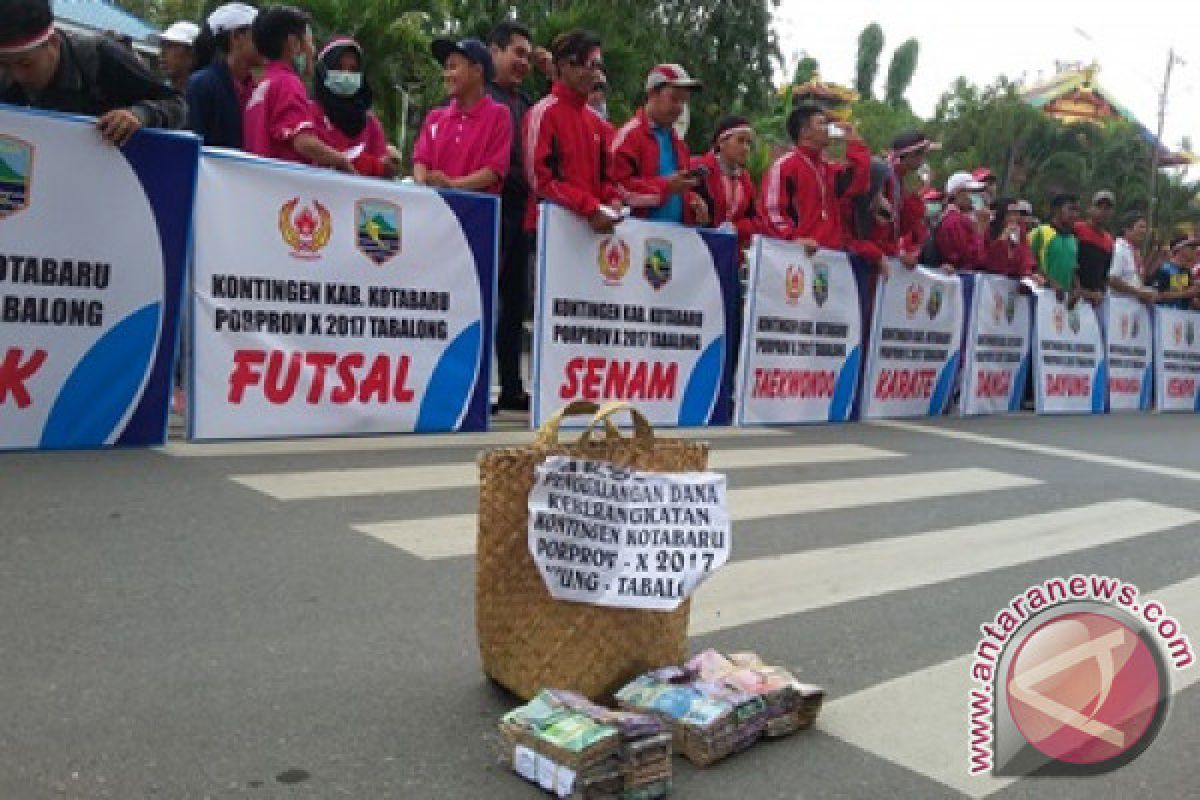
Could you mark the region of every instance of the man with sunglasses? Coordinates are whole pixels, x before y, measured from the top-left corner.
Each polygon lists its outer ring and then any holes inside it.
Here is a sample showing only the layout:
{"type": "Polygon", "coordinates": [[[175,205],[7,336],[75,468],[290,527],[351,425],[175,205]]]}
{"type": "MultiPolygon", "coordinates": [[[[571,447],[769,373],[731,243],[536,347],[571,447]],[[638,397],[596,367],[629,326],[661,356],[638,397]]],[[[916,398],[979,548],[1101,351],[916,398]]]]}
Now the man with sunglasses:
{"type": "Polygon", "coordinates": [[[125,144],[142,127],[181,128],[186,120],[186,105],[180,93],[154,76],[132,52],[110,38],[78,35],[57,29],[48,0],[0,0],[0,103],[95,116],[97,130],[106,141],[119,146],[125,144]]]}
{"type": "Polygon", "coordinates": [[[587,107],[587,98],[604,67],[601,55],[601,42],[594,34],[576,30],[557,36],[550,48],[556,75],[551,93],[531,109],[524,122],[524,159],[531,195],[526,217],[526,230],[536,230],[538,204],[541,200],[556,203],[585,218],[593,230],[607,234],[621,218],[621,204],[616,188],[608,176],[606,152],[608,144],[600,118],[587,107]]]}

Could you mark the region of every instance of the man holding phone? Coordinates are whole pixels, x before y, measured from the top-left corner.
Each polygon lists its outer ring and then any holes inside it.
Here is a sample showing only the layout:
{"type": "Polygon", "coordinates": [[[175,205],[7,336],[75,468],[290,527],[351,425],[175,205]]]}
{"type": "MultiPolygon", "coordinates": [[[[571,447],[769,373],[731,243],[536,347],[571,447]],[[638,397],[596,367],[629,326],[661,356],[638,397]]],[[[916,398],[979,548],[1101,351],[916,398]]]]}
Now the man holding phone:
{"type": "Polygon", "coordinates": [[[611,148],[613,178],[625,203],[639,217],[685,224],[708,225],[709,219],[708,208],[696,190],[708,174],[702,165],[689,170],[690,154],[673,126],[681,116],[693,90],[701,90],[701,83],[690,77],[683,67],[674,63],[655,66],[649,73],[646,84],[647,102],[614,137],[611,148]]]}

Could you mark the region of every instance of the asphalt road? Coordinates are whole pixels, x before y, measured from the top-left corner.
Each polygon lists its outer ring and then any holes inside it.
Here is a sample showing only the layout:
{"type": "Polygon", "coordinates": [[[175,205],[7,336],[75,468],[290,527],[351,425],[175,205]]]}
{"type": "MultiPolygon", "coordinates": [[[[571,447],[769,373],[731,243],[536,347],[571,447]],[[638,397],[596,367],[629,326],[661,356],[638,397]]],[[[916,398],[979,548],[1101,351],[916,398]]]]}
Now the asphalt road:
{"type": "MultiPolygon", "coordinates": [[[[51,798],[535,798],[544,795],[498,766],[497,719],[514,701],[481,677],[474,635],[471,540],[460,528],[477,503],[470,470],[478,450],[511,434],[482,437],[171,446],[165,451],[2,455],[0,466],[0,799],[51,798]]],[[[1118,577],[1181,603],[1178,616],[1200,646],[1200,435],[1197,417],[1145,415],[1051,419],[941,420],[933,427],[857,425],[740,433],[712,439],[715,452],[730,460],[731,489],[778,488],[751,519],[736,522],[731,564],[698,594],[691,647],[757,651],[830,692],[818,727],[701,771],[676,758],[677,798],[1194,798],[1200,796],[1200,667],[1173,675],[1177,687],[1165,727],[1149,751],[1120,771],[1100,778],[1024,779],[1002,785],[967,780],[966,673],[953,661],[974,650],[982,624],[1024,588],[1053,576],[1096,573],[1118,577]],[[1017,548],[1006,539],[1029,530],[1037,534],[1017,548]]]]}

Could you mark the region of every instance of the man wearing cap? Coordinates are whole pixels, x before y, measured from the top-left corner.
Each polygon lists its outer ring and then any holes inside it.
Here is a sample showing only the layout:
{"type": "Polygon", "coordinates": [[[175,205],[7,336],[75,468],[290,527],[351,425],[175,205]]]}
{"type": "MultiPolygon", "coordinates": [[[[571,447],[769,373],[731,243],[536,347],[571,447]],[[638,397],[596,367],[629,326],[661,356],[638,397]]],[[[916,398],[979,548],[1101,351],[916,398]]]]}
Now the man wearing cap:
{"type": "Polygon", "coordinates": [[[1115,195],[1110,190],[1103,190],[1095,193],[1087,213],[1087,219],[1078,221],[1073,228],[1078,242],[1078,276],[1081,296],[1094,304],[1103,301],[1114,253],[1114,238],[1107,228],[1115,211],[1115,195]]]}
{"type": "Polygon", "coordinates": [[[1177,235],[1171,241],[1168,259],[1160,266],[1151,279],[1151,283],[1157,291],[1157,303],[1168,307],[1186,310],[1192,308],[1194,302],[1200,295],[1200,284],[1193,284],[1191,271],[1197,262],[1197,240],[1187,235],[1177,235]]]}
{"type": "Polygon", "coordinates": [[[243,148],[243,115],[254,88],[252,69],[263,63],[254,43],[251,29],[259,10],[244,3],[229,3],[216,8],[207,18],[206,23],[215,51],[211,63],[204,65],[188,79],[186,93],[188,105],[188,127],[203,139],[206,146],[239,149],[243,148]]]}
{"type": "Polygon", "coordinates": [[[975,208],[978,210],[991,207],[996,198],[998,184],[998,180],[990,168],[982,166],[971,171],[971,178],[983,184],[983,190],[977,195],[975,208]]]}
{"type": "Polygon", "coordinates": [[[662,64],[651,69],[646,82],[647,101],[631,120],[618,130],[611,144],[612,174],[624,201],[636,215],[654,220],[705,225],[709,222],[707,207],[697,192],[699,176],[688,171],[690,158],[687,147],[675,129],[692,91],[701,89],[701,84],[690,77],[680,64],[662,64]]]}
{"type": "Polygon", "coordinates": [[[156,37],[159,43],[162,69],[169,83],[176,91],[183,93],[194,66],[194,43],[200,32],[199,26],[189,21],[177,21],[156,37]]]}
{"type": "Polygon", "coordinates": [[[911,268],[916,266],[921,248],[928,234],[924,221],[926,209],[925,203],[916,191],[908,191],[905,185],[910,175],[916,175],[924,164],[928,153],[941,148],[940,143],[934,142],[923,131],[911,130],[897,135],[893,140],[887,160],[890,171],[883,188],[883,195],[890,210],[890,219],[884,219],[884,228],[901,262],[911,268]]]}
{"type": "Polygon", "coordinates": [[[764,232],[773,237],[802,243],[811,254],[819,248],[839,250],[846,246],[840,206],[843,198],[860,196],[868,190],[870,175],[870,151],[850,125],[837,126],[848,136],[845,164],[826,159],[825,151],[830,141],[831,122],[826,112],[814,105],[802,104],[791,111],[787,120],[788,135],[795,147],[775,161],[763,178],[760,217],[764,232]]]}
{"type": "Polygon", "coordinates": [[[939,258],[944,271],[952,273],[957,270],[981,268],[986,262],[986,249],[984,231],[974,216],[974,197],[978,197],[985,189],[983,182],[977,180],[968,172],[957,172],[950,177],[946,186],[948,205],[933,234],[939,258]]]}
{"type": "Polygon", "coordinates": [[[253,21],[252,32],[255,46],[266,62],[261,82],[256,86],[247,104],[243,119],[244,150],[259,156],[335,169],[349,173],[355,173],[351,158],[321,141],[312,118],[312,105],[302,80],[313,73],[314,47],[308,13],[288,6],[273,6],[262,10],[253,21]]]}
{"type": "Polygon", "coordinates": [[[121,146],[142,127],[177,128],[184,126],[186,111],[182,95],[156,78],[132,52],[107,37],[83,36],[56,29],[49,0],[0,0],[0,103],[95,116],[97,129],[108,142],[121,146]]]}
{"type": "Polygon", "coordinates": [[[524,158],[531,195],[526,217],[526,230],[536,229],[538,201],[553,202],[586,219],[593,231],[609,233],[621,218],[622,206],[617,189],[608,176],[607,142],[600,118],[585,105],[597,77],[604,70],[600,39],[589,32],[575,30],[557,36],[550,48],[556,77],[550,94],[534,106],[526,117],[524,128],[524,158]]]}
{"type": "Polygon", "coordinates": [[[1051,200],[1051,221],[1033,230],[1030,236],[1030,243],[1046,285],[1056,290],[1060,302],[1070,297],[1072,305],[1077,296],[1078,282],[1078,242],[1074,232],[1074,227],[1079,218],[1079,202],[1076,194],[1060,193],[1051,200]]]}
{"type": "Polygon", "coordinates": [[[697,189],[708,208],[708,216],[712,227],[723,227],[736,231],[740,247],[745,248],[749,246],[751,238],[761,230],[756,209],[756,195],[754,183],[746,167],[756,136],[749,120],[739,116],[727,116],[718,121],[710,152],[692,159],[692,169],[702,168],[705,177],[697,189]]]}
{"type": "Polygon", "coordinates": [[[431,48],[433,55],[442,66],[445,90],[450,99],[449,105],[429,111],[413,148],[414,176],[418,183],[431,187],[478,191],[500,194],[510,164],[512,127],[510,110],[485,94],[484,87],[494,76],[490,52],[481,40],[472,38],[456,42],[446,39],[435,39],[431,48]]]}

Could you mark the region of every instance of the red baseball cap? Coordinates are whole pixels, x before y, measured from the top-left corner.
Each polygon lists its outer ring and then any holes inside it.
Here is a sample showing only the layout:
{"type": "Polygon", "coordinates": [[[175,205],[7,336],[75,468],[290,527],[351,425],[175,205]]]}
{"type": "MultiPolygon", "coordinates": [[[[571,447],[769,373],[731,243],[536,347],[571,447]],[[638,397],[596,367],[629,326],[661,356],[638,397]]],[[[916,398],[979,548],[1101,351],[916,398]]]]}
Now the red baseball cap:
{"type": "Polygon", "coordinates": [[[995,178],[989,167],[979,167],[972,171],[971,175],[976,181],[985,182],[995,178]]]}
{"type": "Polygon", "coordinates": [[[702,83],[692,78],[682,66],[677,64],[660,64],[651,69],[647,78],[645,88],[647,92],[666,86],[672,86],[697,90],[702,90],[702,83]]]}

